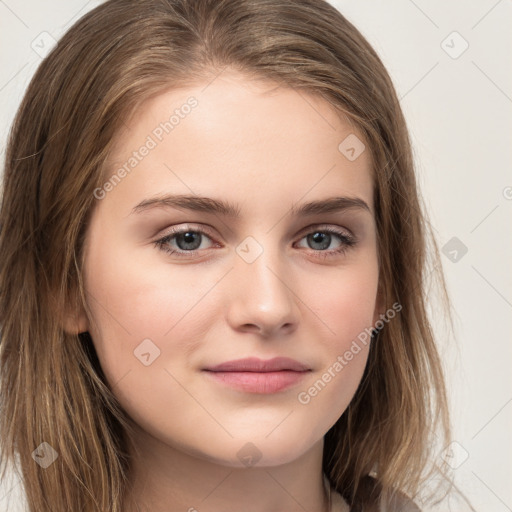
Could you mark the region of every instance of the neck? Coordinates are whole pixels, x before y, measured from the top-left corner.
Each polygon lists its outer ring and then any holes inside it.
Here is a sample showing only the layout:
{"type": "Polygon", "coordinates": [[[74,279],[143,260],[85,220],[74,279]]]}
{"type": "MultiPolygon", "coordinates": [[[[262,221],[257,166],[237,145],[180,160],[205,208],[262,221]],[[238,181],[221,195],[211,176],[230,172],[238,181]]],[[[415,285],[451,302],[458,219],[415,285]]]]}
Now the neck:
{"type": "Polygon", "coordinates": [[[171,510],[221,512],[232,512],[243,510],[254,512],[304,512],[304,510],[329,511],[329,493],[324,487],[322,468],[323,438],[306,452],[291,462],[264,467],[244,467],[222,464],[199,454],[188,453],[181,449],[167,445],[145,432],[141,432],[136,443],[131,447],[132,463],[128,492],[124,501],[123,512],[167,512],[171,510]]]}

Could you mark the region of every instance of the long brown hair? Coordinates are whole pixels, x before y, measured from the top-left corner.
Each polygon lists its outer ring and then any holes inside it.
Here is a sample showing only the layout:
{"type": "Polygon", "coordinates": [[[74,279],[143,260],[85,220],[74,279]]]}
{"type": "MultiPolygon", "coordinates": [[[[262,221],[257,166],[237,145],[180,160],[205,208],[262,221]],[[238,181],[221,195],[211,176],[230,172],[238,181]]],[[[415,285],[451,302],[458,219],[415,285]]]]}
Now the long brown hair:
{"type": "Polygon", "coordinates": [[[68,335],[62,327],[62,314],[72,305],[86,305],[82,279],[82,244],[95,199],[94,190],[102,185],[106,161],[117,131],[142,101],[164,90],[210,81],[226,67],[252,78],[271,80],[304,94],[318,95],[359,128],[371,153],[380,269],[379,287],[385,305],[401,304],[400,313],[382,329],[370,349],[368,362],[360,385],[347,410],[324,438],[324,469],[333,485],[356,510],[368,504],[370,497],[383,500],[396,491],[416,497],[429,473],[431,444],[446,446],[451,438],[442,368],[427,311],[427,259],[431,256],[445,304],[449,306],[437,248],[417,187],[408,131],[392,81],[375,51],[358,31],[338,10],[322,0],[110,0],[89,12],[71,27],[40,65],[27,90],[12,127],[6,153],[0,221],[0,260],[1,390],[0,443],[2,463],[18,461],[30,512],[120,511],[129,480],[128,436],[130,423],[107,385],[88,334],[68,335]],[[45,469],[34,462],[33,452],[45,441],[59,453],[55,462],[45,469]],[[367,488],[372,474],[372,490],[367,488]]]}

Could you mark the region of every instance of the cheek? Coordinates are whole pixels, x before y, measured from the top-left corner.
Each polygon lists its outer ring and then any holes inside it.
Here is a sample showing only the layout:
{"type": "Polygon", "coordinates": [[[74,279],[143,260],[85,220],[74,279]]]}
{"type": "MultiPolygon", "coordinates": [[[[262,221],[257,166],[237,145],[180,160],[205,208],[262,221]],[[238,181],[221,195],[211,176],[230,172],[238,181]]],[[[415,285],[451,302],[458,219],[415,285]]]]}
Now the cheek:
{"type": "Polygon", "coordinates": [[[204,299],[212,285],[212,278],[198,279],[198,271],[190,265],[155,265],[146,251],[137,252],[104,237],[95,241],[94,249],[88,252],[84,279],[93,320],[89,329],[106,377],[111,384],[117,383],[128,372],[141,371],[140,355],[150,352],[151,367],[163,366],[169,361],[192,350],[199,340],[203,339],[212,323],[214,304],[204,299]],[[137,255],[144,254],[144,258],[137,255]]]}
{"type": "Polygon", "coordinates": [[[367,361],[378,283],[378,266],[368,259],[368,264],[355,265],[340,270],[337,276],[326,282],[322,293],[310,294],[310,299],[315,305],[313,309],[325,328],[322,343],[325,354],[323,369],[301,389],[298,398],[299,403],[313,410],[317,409],[327,415],[329,424],[333,424],[347,407],[358,387],[367,361]],[[327,411],[324,407],[329,404],[327,411]]]}
{"type": "MultiPolygon", "coordinates": [[[[311,307],[324,327],[327,334],[325,340],[332,349],[343,350],[361,333],[371,328],[375,311],[378,285],[378,271],[377,264],[370,259],[356,264],[339,269],[327,279],[323,279],[321,288],[318,287],[319,281],[317,281],[317,289],[314,293],[304,294],[305,297],[309,296],[311,307]]],[[[313,289],[309,283],[309,289],[313,289]]]]}

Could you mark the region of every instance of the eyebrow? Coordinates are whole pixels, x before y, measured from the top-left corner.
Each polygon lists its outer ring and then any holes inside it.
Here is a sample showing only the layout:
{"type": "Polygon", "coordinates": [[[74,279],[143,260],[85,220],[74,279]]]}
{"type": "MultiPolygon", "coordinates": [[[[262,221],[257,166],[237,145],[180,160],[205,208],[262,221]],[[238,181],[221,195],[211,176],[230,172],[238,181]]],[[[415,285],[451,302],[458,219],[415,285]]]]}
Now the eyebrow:
{"type": "MultiPolygon", "coordinates": [[[[144,200],[133,208],[132,213],[139,213],[156,208],[172,208],[209,213],[217,214],[236,219],[240,218],[240,207],[235,204],[221,200],[212,198],[192,195],[167,195],[144,200]]],[[[363,199],[355,197],[333,197],[325,199],[313,201],[305,203],[299,206],[293,205],[291,209],[291,216],[304,217],[320,214],[339,212],[350,209],[359,209],[371,213],[371,209],[363,199]]]]}

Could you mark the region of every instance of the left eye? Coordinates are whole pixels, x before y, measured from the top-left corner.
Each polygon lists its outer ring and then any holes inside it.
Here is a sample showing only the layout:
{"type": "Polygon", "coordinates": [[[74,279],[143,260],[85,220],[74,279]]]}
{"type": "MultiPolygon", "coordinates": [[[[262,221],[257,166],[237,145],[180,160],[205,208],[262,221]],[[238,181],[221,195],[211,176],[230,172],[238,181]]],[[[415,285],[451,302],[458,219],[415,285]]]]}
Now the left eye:
{"type": "Polygon", "coordinates": [[[212,239],[201,229],[196,229],[180,228],[182,229],[177,229],[168,235],[155,242],[159,248],[171,254],[175,254],[179,256],[185,255],[182,253],[193,253],[199,249],[203,249],[206,247],[201,247],[202,243],[202,238],[212,239]]]}
{"type": "MultiPolygon", "coordinates": [[[[205,247],[201,247],[204,238],[212,240],[208,233],[201,229],[179,228],[174,230],[169,234],[153,243],[158,246],[157,247],[170,254],[180,257],[189,257],[205,247]]],[[[321,253],[321,257],[325,257],[342,253],[357,243],[349,233],[330,227],[312,229],[300,238],[300,240],[305,239],[307,243],[312,245],[311,249],[315,252],[321,253]],[[340,244],[337,248],[326,250],[331,244],[333,240],[333,235],[340,240],[340,244]]]]}
{"type": "Polygon", "coordinates": [[[344,234],[337,231],[325,229],[323,230],[315,230],[311,232],[301,239],[306,239],[307,243],[317,246],[312,248],[314,249],[322,251],[329,247],[333,239],[333,235],[342,241],[342,244],[350,245],[351,241],[348,236],[344,234]]]}

